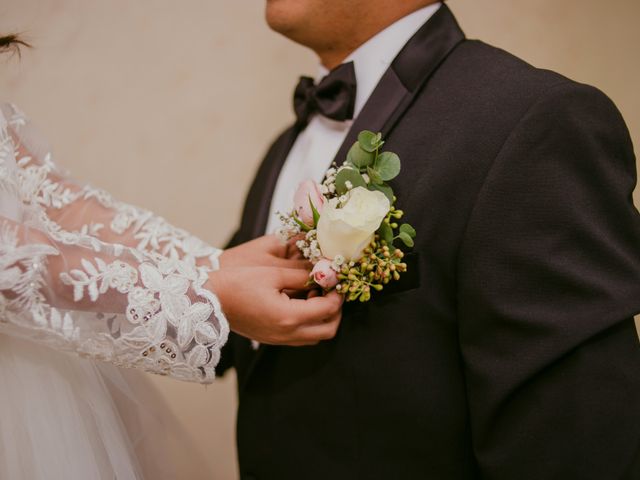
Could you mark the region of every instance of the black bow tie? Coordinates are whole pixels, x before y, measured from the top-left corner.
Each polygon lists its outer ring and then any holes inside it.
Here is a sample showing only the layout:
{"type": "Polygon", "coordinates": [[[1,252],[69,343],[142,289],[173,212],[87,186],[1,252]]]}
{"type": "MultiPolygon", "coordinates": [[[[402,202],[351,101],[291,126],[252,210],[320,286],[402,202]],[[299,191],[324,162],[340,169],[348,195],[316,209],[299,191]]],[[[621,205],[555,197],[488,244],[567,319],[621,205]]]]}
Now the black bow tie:
{"type": "Polygon", "coordinates": [[[294,109],[297,119],[297,125],[302,128],[306,127],[313,115],[317,113],[336,121],[345,121],[353,118],[356,92],[356,80],[353,62],[348,62],[335,68],[316,85],[311,77],[301,77],[294,94],[294,109]]]}

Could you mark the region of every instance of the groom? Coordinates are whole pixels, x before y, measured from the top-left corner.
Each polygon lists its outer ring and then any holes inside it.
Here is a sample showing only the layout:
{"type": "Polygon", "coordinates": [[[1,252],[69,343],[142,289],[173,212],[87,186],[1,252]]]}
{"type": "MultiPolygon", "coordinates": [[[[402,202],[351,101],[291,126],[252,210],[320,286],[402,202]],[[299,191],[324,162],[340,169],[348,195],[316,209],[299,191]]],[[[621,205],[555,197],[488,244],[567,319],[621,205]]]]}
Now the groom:
{"type": "Polygon", "coordinates": [[[317,52],[323,67],[315,85],[303,78],[296,92],[297,122],[274,142],[256,176],[234,244],[254,238],[273,228],[273,211],[291,208],[293,189],[306,177],[319,181],[334,159],[341,163],[360,130],[382,131],[389,149],[401,155],[403,172],[392,184],[407,220],[419,231],[415,247],[408,257],[409,272],[399,283],[363,305],[346,304],[341,326],[335,339],[305,348],[261,346],[256,352],[248,339],[233,336],[223,356],[224,365],[236,367],[239,381],[238,446],[242,480],[469,479],[640,479],[640,347],[632,319],[640,310],[640,218],[631,197],[636,181],[634,152],[625,124],[614,104],[599,90],[533,67],[503,51],[465,37],[448,7],[428,0],[267,0],[267,19],[272,29],[317,52]]]}

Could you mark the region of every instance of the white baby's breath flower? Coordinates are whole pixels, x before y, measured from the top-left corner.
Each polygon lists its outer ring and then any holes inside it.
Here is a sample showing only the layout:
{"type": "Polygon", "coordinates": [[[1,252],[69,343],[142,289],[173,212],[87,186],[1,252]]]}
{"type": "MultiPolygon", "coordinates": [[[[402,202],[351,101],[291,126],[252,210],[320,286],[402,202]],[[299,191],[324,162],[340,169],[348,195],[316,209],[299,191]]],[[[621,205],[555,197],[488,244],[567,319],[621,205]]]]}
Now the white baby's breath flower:
{"type": "Polygon", "coordinates": [[[287,241],[297,236],[301,231],[300,227],[297,223],[293,217],[293,213],[285,214],[281,212],[276,212],[281,224],[279,228],[275,232],[277,237],[284,241],[287,241]]]}
{"type": "Polygon", "coordinates": [[[348,181],[345,182],[345,188],[346,186],[347,190],[349,190],[353,189],[353,186],[352,182],[348,181]]]}
{"type": "Polygon", "coordinates": [[[333,260],[332,264],[332,268],[337,271],[340,271],[341,267],[345,263],[345,259],[343,255],[336,255],[333,260]]]}
{"type": "Polygon", "coordinates": [[[366,183],[369,184],[370,182],[370,178],[368,174],[364,173],[363,175],[362,173],[362,176],[366,183]]]}
{"type": "Polygon", "coordinates": [[[289,238],[287,232],[283,227],[278,227],[275,233],[275,234],[277,238],[283,241],[287,241],[289,238]]]}

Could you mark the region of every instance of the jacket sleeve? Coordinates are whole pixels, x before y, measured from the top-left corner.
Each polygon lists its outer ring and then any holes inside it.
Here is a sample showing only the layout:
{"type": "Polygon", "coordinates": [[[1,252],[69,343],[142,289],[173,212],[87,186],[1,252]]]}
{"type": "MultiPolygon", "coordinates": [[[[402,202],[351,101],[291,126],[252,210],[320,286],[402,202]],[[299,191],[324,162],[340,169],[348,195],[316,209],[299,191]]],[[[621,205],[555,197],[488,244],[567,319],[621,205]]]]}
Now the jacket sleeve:
{"type": "Polygon", "coordinates": [[[460,341],[465,368],[474,446],[483,479],[640,479],[640,344],[632,317],[640,312],[640,217],[631,197],[636,183],[635,157],[627,129],[614,104],[596,89],[566,81],[548,90],[520,120],[493,163],[469,219],[458,257],[460,341]]]}

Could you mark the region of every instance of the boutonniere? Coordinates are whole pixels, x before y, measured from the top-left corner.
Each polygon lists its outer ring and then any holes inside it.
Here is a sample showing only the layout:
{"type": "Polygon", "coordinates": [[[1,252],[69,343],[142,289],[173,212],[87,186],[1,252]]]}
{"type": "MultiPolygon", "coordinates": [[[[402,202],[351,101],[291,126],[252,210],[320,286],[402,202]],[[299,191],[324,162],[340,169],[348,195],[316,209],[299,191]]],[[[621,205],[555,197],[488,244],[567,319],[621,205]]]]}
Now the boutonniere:
{"type": "Polygon", "coordinates": [[[403,261],[404,253],[400,246],[413,247],[416,231],[410,224],[399,222],[404,212],[396,208],[396,198],[392,189],[387,183],[397,177],[401,170],[401,161],[396,153],[381,150],[384,142],[380,133],[362,131],[348,153],[345,163],[339,167],[334,166],[327,171],[325,179],[321,184],[308,180],[301,183],[294,196],[294,207],[289,214],[278,213],[282,223],[277,233],[284,241],[293,241],[304,257],[314,265],[309,280],[327,291],[334,289],[345,296],[346,301],[369,301],[374,291],[381,291],[388,282],[399,280],[408,267],[403,261]]]}

